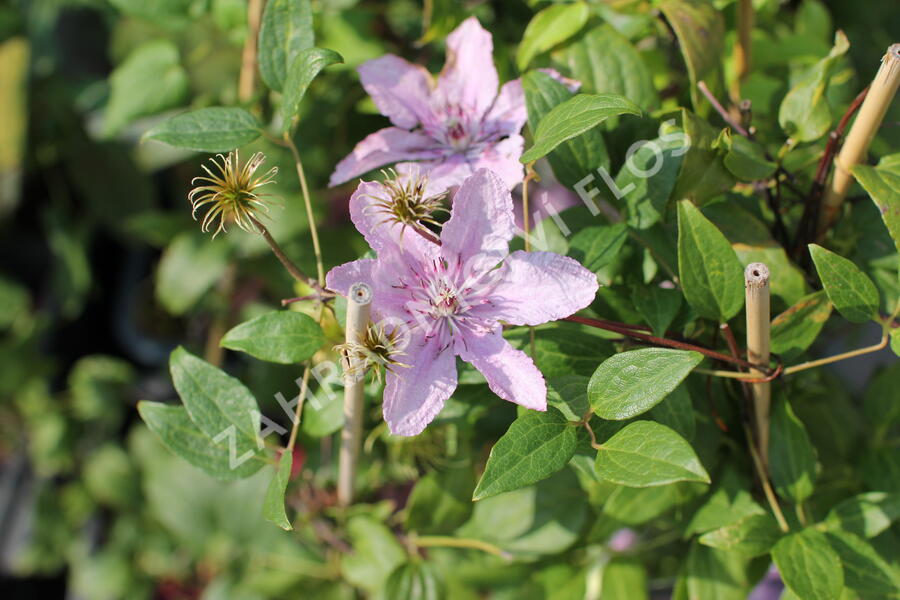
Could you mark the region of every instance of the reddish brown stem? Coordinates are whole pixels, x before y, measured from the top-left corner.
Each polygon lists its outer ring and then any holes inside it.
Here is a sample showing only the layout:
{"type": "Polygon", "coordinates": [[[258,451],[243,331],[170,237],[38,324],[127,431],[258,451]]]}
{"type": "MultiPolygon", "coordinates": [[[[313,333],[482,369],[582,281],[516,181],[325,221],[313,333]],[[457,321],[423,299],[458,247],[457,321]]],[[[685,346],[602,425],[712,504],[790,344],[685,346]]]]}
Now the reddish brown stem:
{"type": "Polygon", "coordinates": [[[578,323],[617,333],[621,335],[641,340],[654,345],[698,352],[709,357],[720,361],[738,365],[750,369],[757,369],[768,374],[772,372],[767,365],[756,365],[740,358],[735,358],[727,355],[704,347],[641,333],[631,327],[591,318],[575,316],[569,316],[562,320],[578,323]]]}
{"type": "Polygon", "coordinates": [[[830,133],[824,152],[818,164],[811,188],[806,200],[804,211],[797,228],[794,242],[793,253],[795,257],[801,255],[806,250],[806,241],[813,238],[818,216],[821,199],[830,170],[841,139],[853,116],[861,106],[869,90],[867,85],[857,96],[849,106],[839,122],[838,126],[830,133]]]}

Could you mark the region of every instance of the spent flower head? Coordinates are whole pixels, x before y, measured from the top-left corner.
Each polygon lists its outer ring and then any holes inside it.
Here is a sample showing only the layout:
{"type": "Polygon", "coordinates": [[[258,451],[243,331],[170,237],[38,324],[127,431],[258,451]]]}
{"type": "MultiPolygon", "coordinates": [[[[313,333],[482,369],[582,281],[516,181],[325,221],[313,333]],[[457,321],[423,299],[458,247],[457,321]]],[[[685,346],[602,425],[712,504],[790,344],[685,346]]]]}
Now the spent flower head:
{"type": "Polygon", "coordinates": [[[201,166],[208,176],[195,177],[191,183],[202,182],[187,195],[193,209],[192,215],[197,220],[197,211],[202,207],[209,206],[201,222],[201,231],[209,232],[218,219],[213,237],[224,231],[227,232],[227,224],[234,223],[242,229],[251,233],[259,233],[259,221],[274,203],[274,197],[270,194],[258,191],[264,186],[273,182],[278,169],[273,167],[263,174],[257,177],[256,172],[265,161],[265,155],[261,152],[254,153],[247,162],[241,165],[237,149],[227,155],[219,154],[210,160],[215,167],[213,171],[205,165],[201,166]]]}
{"type": "Polygon", "coordinates": [[[342,353],[346,374],[355,379],[361,378],[371,370],[376,381],[381,382],[384,371],[396,374],[398,368],[409,367],[399,359],[405,355],[404,349],[408,340],[403,334],[401,327],[394,326],[384,321],[377,323],[369,323],[363,332],[360,340],[341,344],[335,348],[342,353]]]}
{"type": "Polygon", "coordinates": [[[365,209],[368,213],[381,217],[380,224],[392,223],[401,225],[401,238],[406,226],[431,234],[425,224],[440,226],[434,215],[439,212],[449,213],[444,204],[446,193],[428,194],[428,175],[420,175],[417,168],[406,174],[400,175],[393,169],[382,170],[385,178],[378,193],[367,197],[371,201],[365,209]]]}

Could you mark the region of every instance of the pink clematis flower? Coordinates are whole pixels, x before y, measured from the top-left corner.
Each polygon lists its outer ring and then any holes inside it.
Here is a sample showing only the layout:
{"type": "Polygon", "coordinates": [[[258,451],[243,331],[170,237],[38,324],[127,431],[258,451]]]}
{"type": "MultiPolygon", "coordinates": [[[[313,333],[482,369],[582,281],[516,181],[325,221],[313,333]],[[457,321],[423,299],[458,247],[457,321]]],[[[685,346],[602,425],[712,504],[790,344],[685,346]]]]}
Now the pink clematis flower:
{"type": "Polygon", "coordinates": [[[382,411],[392,433],[407,436],[417,435],[434,419],[457,386],[456,355],[482,372],[491,390],[500,397],[535,410],[546,410],[546,384],[530,357],[510,345],[502,336],[502,322],[517,325],[537,325],[565,317],[585,307],[594,299],[598,286],[596,276],[572,259],[548,252],[508,252],[508,244],[514,236],[513,201],[506,185],[495,173],[483,168],[464,181],[455,195],[450,219],[443,226],[438,244],[399,224],[385,220],[377,207],[387,199],[388,189],[378,182],[363,182],[349,200],[353,222],[376,253],[378,258],[357,260],[331,269],[326,278],[327,287],[344,296],[355,282],[366,282],[373,290],[373,321],[390,322],[403,331],[406,342],[401,366],[387,371],[382,411]]]}
{"type": "MultiPolygon", "coordinates": [[[[519,161],[524,142],[520,132],[528,116],[519,79],[505,83],[497,94],[498,76],[493,63],[491,34],[483,28],[475,17],[469,17],[447,37],[447,61],[436,82],[425,69],[394,55],[387,55],[369,61],[358,67],[361,83],[382,113],[389,117],[394,126],[380,130],[363,139],[347,157],[340,161],[330,179],[330,186],[335,186],[381,166],[406,161],[420,161],[421,171],[429,175],[429,193],[439,193],[459,184],[479,168],[492,169],[510,190],[523,178],[523,167],[519,161]]],[[[402,173],[408,169],[410,163],[400,163],[396,169],[402,173]]],[[[565,79],[566,85],[577,87],[577,82],[565,79]]]]}

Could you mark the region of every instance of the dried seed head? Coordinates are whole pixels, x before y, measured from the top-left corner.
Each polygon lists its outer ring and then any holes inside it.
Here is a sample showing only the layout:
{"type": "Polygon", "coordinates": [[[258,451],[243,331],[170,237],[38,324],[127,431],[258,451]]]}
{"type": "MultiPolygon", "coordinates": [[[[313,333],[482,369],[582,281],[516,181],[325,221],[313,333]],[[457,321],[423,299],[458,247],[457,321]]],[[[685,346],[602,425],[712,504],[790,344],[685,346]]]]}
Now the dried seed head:
{"type": "Polygon", "coordinates": [[[273,182],[278,168],[273,167],[261,176],[255,176],[257,170],[265,160],[265,155],[260,152],[255,153],[245,164],[241,166],[237,149],[226,156],[220,154],[210,160],[215,167],[215,172],[205,165],[201,166],[208,176],[195,177],[191,183],[202,182],[199,186],[192,189],[188,196],[193,208],[193,216],[197,220],[197,212],[202,206],[210,205],[201,222],[201,231],[208,232],[218,220],[213,237],[224,231],[227,232],[227,224],[234,223],[243,230],[253,233],[259,233],[259,220],[269,212],[269,206],[275,203],[273,195],[258,191],[262,187],[273,182]]]}
{"type": "Polygon", "coordinates": [[[402,363],[399,358],[405,355],[404,349],[407,341],[398,327],[391,327],[382,322],[375,324],[368,324],[359,341],[342,343],[334,348],[342,353],[346,374],[355,379],[362,378],[368,371],[372,371],[376,381],[381,381],[383,376],[382,369],[396,373],[396,368],[406,368],[410,365],[402,363]]]}
{"type": "Polygon", "coordinates": [[[417,171],[399,175],[393,168],[383,171],[385,180],[382,184],[386,191],[386,196],[366,196],[373,202],[368,209],[384,217],[382,223],[397,223],[401,225],[401,236],[406,227],[411,227],[429,235],[433,235],[426,225],[441,226],[434,216],[438,212],[450,213],[443,205],[447,192],[428,196],[426,192],[428,180],[417,171]]]}

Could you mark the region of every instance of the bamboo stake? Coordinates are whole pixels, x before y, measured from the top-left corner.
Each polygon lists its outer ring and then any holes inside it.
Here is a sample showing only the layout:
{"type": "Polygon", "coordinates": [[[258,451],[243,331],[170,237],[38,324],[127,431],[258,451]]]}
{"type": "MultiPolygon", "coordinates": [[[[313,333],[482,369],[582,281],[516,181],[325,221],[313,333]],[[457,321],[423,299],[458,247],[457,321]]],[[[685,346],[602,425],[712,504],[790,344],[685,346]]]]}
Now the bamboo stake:
{"type": "MultiPolygon", "coordinates": [[[[341,436],[341,446],[339,456],[339,472],[337,493],[339,506],[349,506],[353,501],[355,480],[361,441],[365,376],[364,365],[359,364],[362,359],[350,353],[344,360],[344,423],[341,436]]],[[[372,289],[366,283],[357,283],[350,287],[348,297],[345,336],[346,343],[359,343],[369,322],[372,297],[372,289]]]]}
{"type": "Polygon", "coordinates": [[[852,182],[851,168],[863,160],[873,138],[877,132],[900,84],[900,43],[895,43],[888,50],[882,59],[881,65],[870,87],[867,95],[840,152],[834,160],[834,174],[830,185],[824,194],[817,232],[817,239],[821,239],[834,221],[852,182]]]}
{"type": "MultiPolygon", "coordinates": [[[[768,365],[770,355],[770,304],[769,271],[764,263],[750,263],[745,270],[745,291],[746,313],[747,345],[748,360],[753,363],[768,365]]],[[[758,382],[750,384],[753,398],[755,424],[760,458],[764,467],[768,469],[769,422],[770,418],[771,388],[770,382],[758,382]]],[[[757,377],[765,377],[765,373],[755,369],[750,372],[757,377]]]]}

